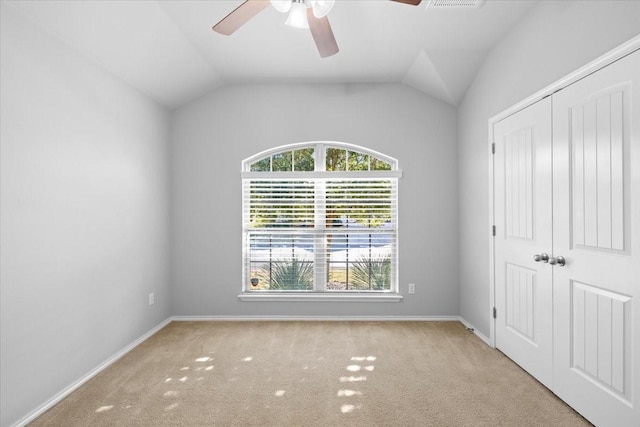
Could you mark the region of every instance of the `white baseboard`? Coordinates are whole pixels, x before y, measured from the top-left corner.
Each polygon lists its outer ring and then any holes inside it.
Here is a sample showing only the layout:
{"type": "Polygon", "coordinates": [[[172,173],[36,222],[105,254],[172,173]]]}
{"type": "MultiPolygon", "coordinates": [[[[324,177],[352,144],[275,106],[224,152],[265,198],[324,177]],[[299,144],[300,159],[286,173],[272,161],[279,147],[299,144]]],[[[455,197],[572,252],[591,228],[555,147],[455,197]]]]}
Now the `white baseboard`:
{"type": "Polygon", "coordinates": [[[85,383],[107,368],[125,355],[171,322],[172,318],[168,318],[122,349],[88,373],[70,385],[30,413],[12,425],[12,427],[20,427],[25,426],[34,420],[66,397],[85,383]]]}
{"type": "Polygon", "coordinates": [[[468,322],[460,316],[338,316],[276,316],[264,315],[262,316],[173,316],[170,320],[179,322],[188,321],[374,321],[459,321],[489,346],[493,347],[490,339],[480,332],[468,322]]]}
{"type": "Polygon", "coordinates": [[[493,347],[493,346],[490,339],[480,332],[473,326],[463,318],[458,316],[458,320],[469,329],[471,329],[473,333],[477,336],[490,347],[494,348],[493,347]]]}
{"type": "Polygon", "coordinates": [[[177,321],[460,321],[459,316],[269,316],[264,316],[173,316],[170,320],[177,321]]]}

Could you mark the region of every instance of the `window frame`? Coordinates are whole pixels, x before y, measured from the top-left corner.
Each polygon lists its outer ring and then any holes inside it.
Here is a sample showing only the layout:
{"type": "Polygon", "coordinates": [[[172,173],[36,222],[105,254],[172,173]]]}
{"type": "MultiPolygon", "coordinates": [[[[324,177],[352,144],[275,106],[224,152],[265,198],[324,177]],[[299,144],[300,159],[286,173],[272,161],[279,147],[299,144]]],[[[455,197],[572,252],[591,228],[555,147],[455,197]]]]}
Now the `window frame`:
{"type": "MultiPolygon", "coordinates": [[[[398,302],[403,299],[399,292],[398,219],[398,184],[402,174],[396,159],[370,149],[352,144],[332,141],[319,141],[317,142],[305,142],[283,145],[260,152],[242,161],[241,179],[242,183],[242,289],[239,299],[245,301],[361,301],[398,302]],[[367,180],[382,179],[391,181],[394,197],[393,204],[395,208],[394,237],[390,290],[349,290],[339,291],[327,289],[327,277],[322,283],[318,283],[318,277],[314,275],[313,290],[253,290],[250,285],[251,269],[249,260],[250,254],[247,248],[250,230],[246,225],[246,219],[250,209],[250,202],[247,202],[247,186],[253,180],[302,180],[313,181],[315,196],[325,207],[325,185],[328,180],[367,180]],[[390,165],[390,170],[326,171],[326,152],[328,148],[345,149],[347,153],[354,152],[367,155],[390,165]],[[314,171],[296,171],[292,161],[292,171],[252,171],[250,166],[266,157],[291,152],[307,148],[313,148],[314,171]]],[[[315,231],[320,230],[327,235],[326,229],[316,228],[319,216],[325,219],[321,212],[314,210],[316,217],[315,231]]],[[[270,161],[270,170],[274,162],[270,161]]]]}

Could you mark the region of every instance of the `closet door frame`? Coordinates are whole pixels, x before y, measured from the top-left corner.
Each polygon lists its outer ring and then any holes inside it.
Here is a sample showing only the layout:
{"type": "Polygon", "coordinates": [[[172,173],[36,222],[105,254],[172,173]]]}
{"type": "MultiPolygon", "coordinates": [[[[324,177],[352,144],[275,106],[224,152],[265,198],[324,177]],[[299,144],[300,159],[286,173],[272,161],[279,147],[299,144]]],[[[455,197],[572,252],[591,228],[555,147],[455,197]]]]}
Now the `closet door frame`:
{"type": "Polygon", "coordinates": [[[495,225],[495,215],[494,172],[495,168],[493,151],[494,137],[494,126],[500,121],[570,85],[633,52],[640,49],[640,34],[614,49],[552,84],[537,92],[500,113],[490,118],[488,122],[488,151],[489,179],[489,224],[487,229],[490,234],[490,298],[488,310],[490,321],[490,346],[496,348],[496,320],[494,316],[496,308],[495,271],[495,239],[493,232],[495,225]]]}

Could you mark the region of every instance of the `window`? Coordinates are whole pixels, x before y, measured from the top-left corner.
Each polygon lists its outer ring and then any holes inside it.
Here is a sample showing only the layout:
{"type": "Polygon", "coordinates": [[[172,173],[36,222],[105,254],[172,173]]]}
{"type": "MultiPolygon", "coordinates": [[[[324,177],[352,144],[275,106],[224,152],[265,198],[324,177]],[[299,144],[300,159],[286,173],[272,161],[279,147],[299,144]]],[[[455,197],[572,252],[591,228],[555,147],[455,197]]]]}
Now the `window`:
{"type": "Polygon", "coordinates": [[[243,295],[288,294],[382,294],[397,293],[397,182],[400,175],[395,159],[358,147],[341,143],[294,144],[256,155],[243,162],[243,295]]]}

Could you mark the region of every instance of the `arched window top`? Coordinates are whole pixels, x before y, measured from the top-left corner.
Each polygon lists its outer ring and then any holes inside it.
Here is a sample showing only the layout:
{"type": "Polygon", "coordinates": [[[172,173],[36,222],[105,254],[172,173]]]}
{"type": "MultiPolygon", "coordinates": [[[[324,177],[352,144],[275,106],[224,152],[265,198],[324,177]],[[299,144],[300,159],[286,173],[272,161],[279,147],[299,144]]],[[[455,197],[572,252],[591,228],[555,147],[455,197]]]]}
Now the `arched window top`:
{"type": "Polygon", "coordinates": [[[391,171],[398,171],[398,163],[396,159],[378,152],[356,145],[338,142],[317,142],[315,143],[301,143],[282,146],[259,153],[244,160],[242,164],[243,172],[360,172],[391,171]]]}

